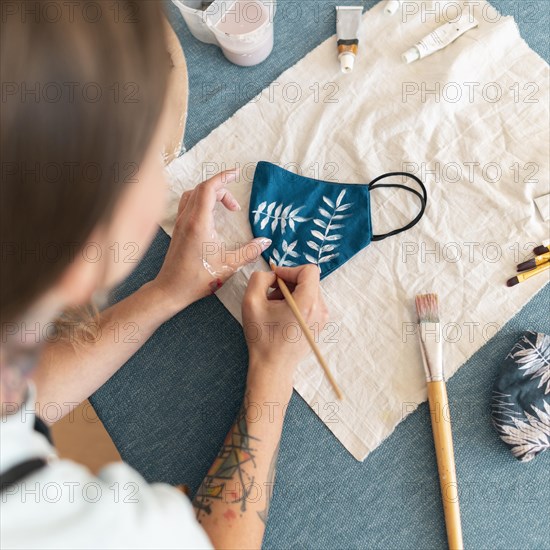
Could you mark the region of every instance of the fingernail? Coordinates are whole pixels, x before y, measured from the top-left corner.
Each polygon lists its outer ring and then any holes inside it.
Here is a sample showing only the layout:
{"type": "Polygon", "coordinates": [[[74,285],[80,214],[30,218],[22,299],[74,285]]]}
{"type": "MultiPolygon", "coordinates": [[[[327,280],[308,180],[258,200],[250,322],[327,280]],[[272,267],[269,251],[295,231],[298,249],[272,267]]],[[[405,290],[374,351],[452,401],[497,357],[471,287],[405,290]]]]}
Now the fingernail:
{"type": "Polygon", "coordinates": [[[239,203],[235,200],[234,199],[233,203],[237,211],[241,211],[242,209],[239,203]]]}
{"type": "Polygon", "coordinates": [[[236,171],[226,171],[223,176],[225,180],[225,182],[230,182],[234,181],[237,177],[238,175],[238,171],[234,170],[236,171]]]}
{"type": "Polygon", "coordinates": [[[263,238],[262,240],[261,238],[260,244],[262,251],[264,251],[270,247],[272,243],[272,240],[267,238],[263,238]]]}

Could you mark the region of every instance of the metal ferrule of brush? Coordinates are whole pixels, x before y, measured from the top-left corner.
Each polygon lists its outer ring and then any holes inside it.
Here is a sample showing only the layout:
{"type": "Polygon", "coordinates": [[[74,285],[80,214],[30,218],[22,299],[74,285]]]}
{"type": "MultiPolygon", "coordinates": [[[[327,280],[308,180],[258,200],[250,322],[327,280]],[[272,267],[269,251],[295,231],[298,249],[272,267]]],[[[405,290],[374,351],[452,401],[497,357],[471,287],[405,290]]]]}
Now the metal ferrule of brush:
{"type": "Polygon", "coordinates": [[[419,326],[419,334],[420,344],[426,378],[428,382],[439,381],[444,381],[444,376],[442,358],[442,345],[440,323],[428,322],[421,322],[419,326]]]}

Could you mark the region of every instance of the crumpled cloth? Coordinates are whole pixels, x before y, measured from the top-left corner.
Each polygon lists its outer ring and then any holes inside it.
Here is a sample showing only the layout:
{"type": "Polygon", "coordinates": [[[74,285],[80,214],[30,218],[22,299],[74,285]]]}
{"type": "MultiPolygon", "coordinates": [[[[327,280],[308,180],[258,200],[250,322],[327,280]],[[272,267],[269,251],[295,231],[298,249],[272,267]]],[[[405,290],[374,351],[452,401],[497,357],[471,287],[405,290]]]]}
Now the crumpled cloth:
{"type": "MultiPolygon", "coordinates": [[[[371,245],[321,282],[332,322],[317,334],[319,345],[346,398],[338,403],[313,354],[297,368],[294,387],[356,459],[363,460],[428,396],[415,325],[414,295],[424,292],[439,293],[444,345],[445,370],[448,378],[491,337],[549,280],[544,274],[509,289],[505,283],[533,247],[544,239],[547,229],[536,214],[534,198],[549,192],[548,65],[522,40],[512,17],[502,17],[485,1],[472,7],[480,24],[442,51],[406,66],[400,54],[441,24],[425,14],[385,17],[381,3],[365,13],[360,33],[361,43],[353,74],[340,73],[335,36],[325,41],[167,169],[171,196],[163,227],[171,235],[180,194],[223,169],[240,166],[242,176],[229,187],[244,208],[239,214],[219,210],[218,227],[221,238],[228,243],[244,243],[253,237],[247,215],[255,163],[264,159],[313,178],[344,182],[368,182],[381,173],[404,170],[417,174],[428,186],[428,208],[422,221],[409,232],[371,245]]],[[[381,234],[409,221],[418,207],[408,192],[376,190],[373,194],[373,228],[381,234]]],[[[217,294],[235,318],[241,320],[241,302],[251,271],[270,268],[263,260],[238,272],[217,294]]]]}

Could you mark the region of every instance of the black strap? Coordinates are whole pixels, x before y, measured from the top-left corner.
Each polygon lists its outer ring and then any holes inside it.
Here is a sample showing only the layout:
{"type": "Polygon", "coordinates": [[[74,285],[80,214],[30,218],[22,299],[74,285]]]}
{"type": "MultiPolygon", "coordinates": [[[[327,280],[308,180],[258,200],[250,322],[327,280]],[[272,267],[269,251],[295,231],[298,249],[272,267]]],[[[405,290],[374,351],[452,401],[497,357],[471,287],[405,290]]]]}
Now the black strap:
{"type": "Polygon", "coordinates": [[[16,465],[0,475],[0,493],[7,489],[9,487],[17,483],[32,473],[40,469],[46,465],[46,460],[39,458],[31,459],[16,465]]]}
{"type": "Polygon", "coordinates": [[[43,435],[47,438],[48,442],[53,446],[53,441],[51,435],[50,430],[48,427],[40,417],[36,416],[35,417],[34,430],[43,435]]]}
{"type": "Polygon", "coordinates": [[[369,185],[369,190],[371,191],[378,188],[396,188],[403,189],[410,192],[415,195],[420,199],[421,205],[419,214],[409,223],[403,227],[392,231],[383,235],[373,235],[372,241],[379,241],[391,236],[401,233],[415,226],[423,216],[427,205],[427,191],[425,186],[419,178],[412,174],[404,172],[390,172],[382,175],[374,179],[369,185]],[[416,190],[410,187],[400,184],[377,184],[379,180],[396,176],[402,176],[414,179],[418,183],[422,190],[422,195],[416,190]]]}

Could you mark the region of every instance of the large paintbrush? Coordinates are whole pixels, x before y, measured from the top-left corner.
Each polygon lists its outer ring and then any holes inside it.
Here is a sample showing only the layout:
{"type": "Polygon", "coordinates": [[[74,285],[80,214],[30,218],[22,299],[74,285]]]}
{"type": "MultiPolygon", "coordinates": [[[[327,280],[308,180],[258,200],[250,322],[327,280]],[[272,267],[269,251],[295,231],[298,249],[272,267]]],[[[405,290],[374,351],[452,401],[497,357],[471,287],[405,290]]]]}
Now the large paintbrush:
{"type": "Polygon", "coordinates": [[[463,549],[463,544],[454,454],[449,407],[443,368],[441,329],[439,320],[438,303],[438,296],[434,294],[416,295],[416,306],[419,324],[419,333],[421,350],[426,376],[433,435],[437,461],[449,548],[452,550],[463,549]]]}

